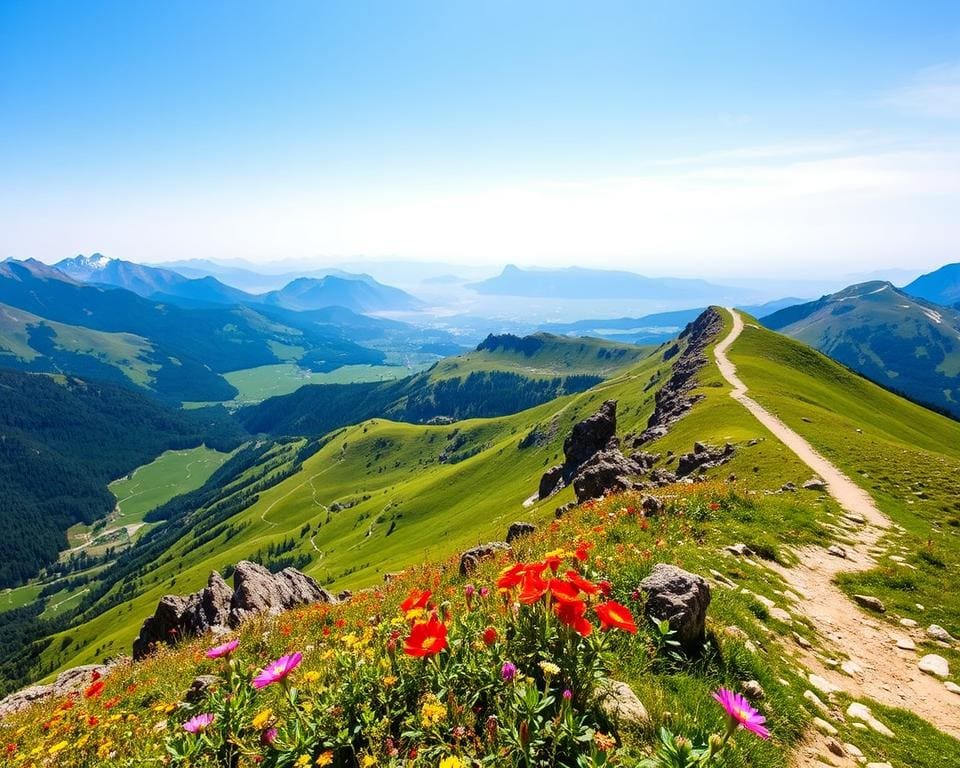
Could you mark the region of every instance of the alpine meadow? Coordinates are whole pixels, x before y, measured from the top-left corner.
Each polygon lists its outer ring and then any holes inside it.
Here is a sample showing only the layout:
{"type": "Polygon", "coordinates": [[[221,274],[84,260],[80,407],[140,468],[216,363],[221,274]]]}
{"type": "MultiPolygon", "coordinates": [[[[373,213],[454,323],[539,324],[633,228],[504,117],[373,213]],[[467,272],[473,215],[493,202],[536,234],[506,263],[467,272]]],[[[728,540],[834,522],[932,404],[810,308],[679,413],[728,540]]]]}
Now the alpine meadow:
{"type": "Polygon", "coordinates": [[[944,2],[779,6],[750,3],[626,4],[376,2],[30,4],[14,0],[0,13],[0,465],[0,755],[10,768],[310,768],[960,768],[960,279],[959,8],[944,2]]]}

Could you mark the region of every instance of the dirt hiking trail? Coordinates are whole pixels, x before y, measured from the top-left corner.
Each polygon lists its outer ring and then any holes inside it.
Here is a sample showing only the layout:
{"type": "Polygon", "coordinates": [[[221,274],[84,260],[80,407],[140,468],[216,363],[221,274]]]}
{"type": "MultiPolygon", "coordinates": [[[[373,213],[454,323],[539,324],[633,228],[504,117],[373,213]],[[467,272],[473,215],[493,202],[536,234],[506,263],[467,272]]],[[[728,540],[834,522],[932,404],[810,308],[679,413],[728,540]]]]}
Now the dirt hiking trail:
{"type": "MultiPolygon", "coordinates": [[[[790,607],[810,619],[826,646],[847,669],[842,671],[813,650],[797,647],[806,669],[854,698],[869,698],[888,706],[909,710],[953,736],[960,737],[960,697],[947,690],[941,681],[918,670],[919,652],[897,648],[897,639],[910,638],[918,644],[925,636],[921,627],[908,628],[880,619],[852,603],[832,581],[838,573],[866,570],[876,565],[868,550],[876,551],[882,534],[892,526],[888,517],[877,508],[871,497],[783,422],[750,398],[726,352],[745,328],[741,315],[733,309],[727,309],[733,319],[733,330],[716,345],[714,353],[721,374],[733,388],[730,395],[754,415],[772,434],[825,481],[829,493],[845,512],[845,558],[829,555],[826,548],[807,547],[796,550],[800,562],[793,568],[772,566],[803,600],[790,607]]],[[[824,700],[826,692],[810,686],[824,700]]]]}

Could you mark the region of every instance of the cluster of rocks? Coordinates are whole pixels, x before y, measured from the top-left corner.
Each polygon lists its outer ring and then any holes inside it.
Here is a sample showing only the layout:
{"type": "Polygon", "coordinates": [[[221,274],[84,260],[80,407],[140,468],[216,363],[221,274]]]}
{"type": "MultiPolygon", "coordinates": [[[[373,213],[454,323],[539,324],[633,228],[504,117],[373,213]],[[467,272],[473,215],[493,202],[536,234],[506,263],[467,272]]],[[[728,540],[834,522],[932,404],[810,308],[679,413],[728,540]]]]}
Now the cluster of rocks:
{"type": "MultiPolygon", "coordinates": [[[[704,395],[694,392],[697,385],[696,375],[708,362],[706,351],[708,347],[723,330],[723,317],[715,308],[708,308],[683,330],[679,338],[686,341],[684,349],[673,364],[670,378],[655,394],[655,408],[643,433],[637,439],[634,445],[641,445],[665,435],[671,426],[688,413],[695,403],[703,399],[704,395]]],[[[675,348],[667,351],[675,355],[675,348]]]]}
{"type": "MultiPolygon", "coordinates": [[[[631,490],[646,490],[664,486],[684,480],[691,482],[708,469],[717,467],[732,459],[735,447],[728,443],[722,448],[713,447],[700,442],[695,443],[692,452],[679,456],[677,470],[673,471],[657,465],[661,458],[660,454],[637,451],[628,456],[621,451],[616,432],[616,400],[609,400],[594,414],[575,425],[564,443],[564,463],[553,467],[542,475],[538,491],[538,498],[543,499],[572,483],[578,503],[613,493],[631,490]]],[[[659,510],[661,504],[651,497],[644,497],[642,505],[645,511],[652,512],[659,510]]],[[[558,507],[557,515],[561,516],[567,509],[558,507]]]]}
{"type": "Polygon", "coordinates": [[[104,665],[85,665],[66,670],[59,675],[53,683],[40,685],[35,685],[11,694],[0,700],[0,718],[4,717],[39,702],[68,695],[76,692],[89,685],[92,680],[107,673],[122,660],[118,659],[104,665]]]}
{"type": "Polygon", "coordinates": [[[211,573],[206,588],[188,595],[167,595],[161,598],[154,614],[143,622],[139,635],[133,645],[133,659],[141,659],[162,643],[171,644],[185,637],[198,636],[207,632],[223,632],[236,627],[248,617],[263,614],[273,615],[297,606],[319,602],[336,603],[336,598],[324,589],[312,578],[293,568],[286,568],[274,575],[263,566],[247,561],[242,561],[235,566],[233,577],[234,585],[233,590],[217,572],[211,573]]]}
{"type": "Polygon", "coordinates": [[[735,452],[734,446],[727,442],[723,448],[712,447],[700,442],[695,442],[692,452],[678,456],[677,475],[681,477],[687,476],[696,471],[718,467],[730,460],[735,452]]]}

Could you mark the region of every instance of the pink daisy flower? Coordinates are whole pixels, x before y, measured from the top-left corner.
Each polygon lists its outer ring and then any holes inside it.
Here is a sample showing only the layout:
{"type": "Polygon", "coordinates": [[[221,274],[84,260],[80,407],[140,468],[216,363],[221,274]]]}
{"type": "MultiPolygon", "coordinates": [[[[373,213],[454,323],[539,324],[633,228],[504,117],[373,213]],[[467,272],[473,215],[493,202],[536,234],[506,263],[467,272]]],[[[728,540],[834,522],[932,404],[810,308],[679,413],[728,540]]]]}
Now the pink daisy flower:
{"type": "Polygon", "coordinates": [[[252,684],[254,688],[260,689],[265,687],[270,684],[284,680],[302,661],[302,654],[298,652],[281,657],[264,668],[258,676],[253,679],[252,684]]]}
{"type": "Polygon", "coordinates": [[[769,738],[770,733],[764,726],[766,718],[750,705],[746,698],[739,694],[727,689],[720,689],[712,694],[714,699],[719,702],[728,715],[730,733],[739,725],[751,731],[763,739],[769,738]]]}
{"type": "Polygon", "coordinates": [[[215,720],[215,715],[210,713],[203,713],[195,716],[184,723],[183,727],[187,732],[195,734],[204,730],[215,720]]]}
{"type": "Polygon", "coordinates": [[[212,648],[206,651],[207,658],[214,659],[229,655],[231,653],[239,646],[239,640],[235,639],[228,642],[212,648]]]}

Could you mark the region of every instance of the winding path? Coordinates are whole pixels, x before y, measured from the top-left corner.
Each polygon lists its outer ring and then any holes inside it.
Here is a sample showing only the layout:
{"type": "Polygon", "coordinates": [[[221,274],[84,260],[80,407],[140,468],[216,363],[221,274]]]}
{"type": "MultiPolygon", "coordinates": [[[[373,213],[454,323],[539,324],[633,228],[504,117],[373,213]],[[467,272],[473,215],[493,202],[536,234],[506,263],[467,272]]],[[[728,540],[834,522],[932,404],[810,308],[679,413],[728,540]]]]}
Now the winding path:
{"type": "Polygon", "coordinates": [[[910,629],[872,618],[854,605],[834,583],[836,574],[866,570],[877,565],[867,550],[877,546],[883,532],[891,527],[891,520],[880,511],[867,493],[818,452],[802,437],[747,395],[747,389],[726,353],[744,329],[742,317],[734,309],[727,309],[733,319],[732,331],[715,346],[715,357],[720,372],[732,388],[730,395],[747,409],[779,440],[826,482],[828,491],[847,515],[846,559],[829,555],[824,548],[808,547],[797,550],[800,562],[793,568],[772,566],[803,599],[791,608],[809,618],[827,644],[854,663],[853,674],[843,673],[826,664],[824,657],[811,650],[797,650],[807,668],[855,698],[867,697],[886,705],[910,710],[947,733],[960,737],[960,706],[957,695],[949,692],[941,682],[917,669],[918,653],[897,648],[896,639],[911,636],[917,643],[925,637],[920,629],[910,629]],[[868,525],[860,526],[852,521],[864,519],[868,525]]]}

